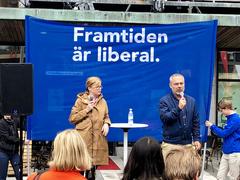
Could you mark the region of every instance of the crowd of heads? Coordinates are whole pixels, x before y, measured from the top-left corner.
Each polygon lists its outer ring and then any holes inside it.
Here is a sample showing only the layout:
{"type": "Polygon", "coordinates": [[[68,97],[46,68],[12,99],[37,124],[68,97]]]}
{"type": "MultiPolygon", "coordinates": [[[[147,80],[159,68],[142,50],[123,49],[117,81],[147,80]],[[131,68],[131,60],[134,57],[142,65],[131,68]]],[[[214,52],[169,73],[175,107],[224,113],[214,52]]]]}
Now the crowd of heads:
{"type": "Polygon", "coordinates": [[[136,142],[133,147],[131,152],[127,163],[125,167],[122,180],[147,180],[145,179],[152,180],[198,180],[201,170],[201,160],[200,156],[194,148],[185,146],[178,147],[169,151],[166,156],[165,161],[162,154],[161,145],[154,139],[150,137],[143,137],[136,142]]]}
{"type": "MultiPolygon", "coordinates": [[[[164,159],[162,152],[161,145],[157,140],[151,137],[143,137],[136,142],[133,146],[126,165],[124,169],[122,180],[191,180],[198,180],[198,176],[200,175],[201,165],[201,160],[199,154],[192,148],[187,147],[183,146],[169,151],[164,159]]],[[[91,168],[91,159],[88,153],[87,148],[80,134],[77,130],[71,129],[67,129],[57,134],[53,144],[53,148],[51,160],[48,165],[58,171],[75,171],[73,170],[82,171],[87,170],[91,168]]]]}

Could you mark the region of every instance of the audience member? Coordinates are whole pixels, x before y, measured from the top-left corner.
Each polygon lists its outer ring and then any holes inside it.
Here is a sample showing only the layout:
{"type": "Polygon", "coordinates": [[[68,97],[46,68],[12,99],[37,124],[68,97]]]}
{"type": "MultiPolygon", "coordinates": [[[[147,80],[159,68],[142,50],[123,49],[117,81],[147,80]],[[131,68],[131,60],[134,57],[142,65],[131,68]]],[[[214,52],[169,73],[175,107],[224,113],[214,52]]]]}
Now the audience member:
{"type": "Polygon", "coordinates": [[[194,149],[186,147],[178,147],[178,148],[170,150],[166,156],[165,163],[165,180],[198,180],[201,170],[201,159],[199,155],[194,149]]]}
{"type": "Polygon", "coordinates": [[[77,130],[73,130],[69,129],[62,132],[57,135],[54,141],[53,145],[52,158],[50,162],[49,163],[50,169],[47,171],[40,174],[35,173],[29,177],[28,176],[28,180],[32,180],[36,179],[43,180],[86,180],[86,178],[81,175],[79,171],[84,171],[91,168],[91,159],[89,155],[85,144],[80,134],[77,130]]]}
{"type": "Polygon", "coordinates": [[[227,178],[228,174],[231,180],[236,180],[239,175],[240,171],[240,119],[239,114],[238,114],[233,110],[232,101],[224,98],[218,103],[218,109],[227,119],[226,124],[223,129],[218,127],[212,123],[213,122],[207,121],[205,122],[206,126],[210,127],[211,131],[216,135],[222,138],[223,138],[223,149],[222,147],[223,154],[221,158],[221,160],[218,172],[217,177],[218,180],[223,180],[227,178]]]}
{"type": "Polygon", "coordinates": [[[124,172],[122,180],[158,180],[162,179],[163,174],[164,170],[164,162],[161,147],[159,143],[154,139],[150,137],[144,137],[140,139],[139,139],[134,145],[129,156],[128,161],[124,169],[124,172]]]}

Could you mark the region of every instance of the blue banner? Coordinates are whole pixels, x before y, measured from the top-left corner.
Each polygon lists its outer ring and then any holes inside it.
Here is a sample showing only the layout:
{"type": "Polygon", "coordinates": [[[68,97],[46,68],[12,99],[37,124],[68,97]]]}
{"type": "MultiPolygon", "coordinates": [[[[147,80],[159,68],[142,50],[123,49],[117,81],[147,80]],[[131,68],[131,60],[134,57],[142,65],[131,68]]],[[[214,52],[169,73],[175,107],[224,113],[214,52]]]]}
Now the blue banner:
{"type": "MultiPolygon", "coordinates": [[[[139,129],[131,129],[129,132],[129,140],[134,141],[143,136],[152,136],[161,141],[162,139],[162,131],[161,122],[159,116],[159,99],[170,91],[169,84],[169,76],[174,73],[182,73],[185,77],[186,86],[185,90],[186,94],[193,96],[196,100],[200,114],[202,139],[205,137],[205,129],[204,122],[209,116],[212,83],[215,55],[217,21],[175,24],[166,25],[92,26],[77,24],[72,25],[52,22],[27,16],[25,29],[26,35],[26,60],[34,65],[34,111],[33,115],[29,117],[28,126],[29,138],[35,140],[52,140],[58,131],[73,127],[68,120],[71,108],[75,101],[77,93],[85,91],[85,82],[88,76],[98,76],[102,79],[103,89],[103,94],[108,103],[111,121],[114,123],[127,122],[128,109],[133,107],[134,119],[134,123],[146,123],[150,127],[139,129]]],[[[108,136],[109,141],[122,141],[123,134],[121,129],[110,128],[110,132],[108,136]]]]}

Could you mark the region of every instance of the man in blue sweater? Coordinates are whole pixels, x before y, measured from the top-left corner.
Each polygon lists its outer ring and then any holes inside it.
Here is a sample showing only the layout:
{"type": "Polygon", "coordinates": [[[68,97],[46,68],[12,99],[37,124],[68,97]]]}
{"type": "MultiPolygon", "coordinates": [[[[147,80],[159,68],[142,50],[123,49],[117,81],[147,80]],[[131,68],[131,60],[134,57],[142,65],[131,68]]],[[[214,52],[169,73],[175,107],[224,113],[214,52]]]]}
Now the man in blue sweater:
{"type": "Polygon", "coordinates": [[[163,136],[162,149],[164,157],[171,149],[175,149],[179,146],[184,146],[193,147],[197,150],[201,149],[200,136],[200,130],[198,111],[197,111],[194,98],[185,94],[184,95],[185,84],[184,80],[184,76],[180,74],[174,74],[170,76],[169,81],[170,81],[169,85],[172,91],[172,92],[168,94],[160,99],[160,118],[162,122],[163,126],[163,136]]]}
{"type": "Polygon", "coordinates": [[[240,173],[240,118],[238,114],[233,110],[233,108],[231,100],[225,99],[223,98],[218,104],[218,109],[227,119],[226,124],[223,129],[220,128],[215,125],[209,121],[206,121],[205,124],[206,126],[210,127],[211,131],[218,136],[222,138],[223,138],[223,147],[222,149],[223,153],[220,164],[218,172],[217,177],[218,180],[225,180],[229,172],[230,179],[232,180],[236,180],[240,173]]]}

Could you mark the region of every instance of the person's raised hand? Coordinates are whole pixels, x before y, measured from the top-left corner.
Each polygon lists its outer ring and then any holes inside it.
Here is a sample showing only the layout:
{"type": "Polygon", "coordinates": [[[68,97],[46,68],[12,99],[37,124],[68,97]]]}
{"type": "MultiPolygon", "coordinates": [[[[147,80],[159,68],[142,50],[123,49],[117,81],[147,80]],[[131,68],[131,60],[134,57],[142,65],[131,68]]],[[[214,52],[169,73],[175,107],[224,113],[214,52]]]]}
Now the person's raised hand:
{"type": "Polygon", "coordinates": [[[88,112],[92,110],[96,104],[96,100],[93,100],[89,101],[87,108],[87,110],[88,112]]]}
{"type": "Polygon", "coordinates": [[[186,105],[186,100],[183,96],[179,101],[178,107],[181,109],[183,109],[186,105]]]}

